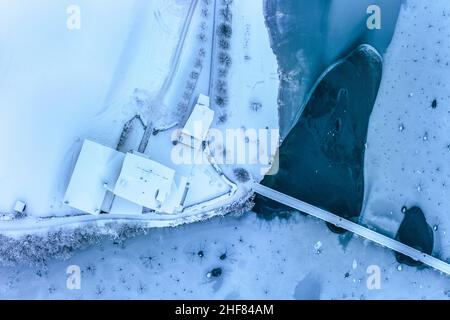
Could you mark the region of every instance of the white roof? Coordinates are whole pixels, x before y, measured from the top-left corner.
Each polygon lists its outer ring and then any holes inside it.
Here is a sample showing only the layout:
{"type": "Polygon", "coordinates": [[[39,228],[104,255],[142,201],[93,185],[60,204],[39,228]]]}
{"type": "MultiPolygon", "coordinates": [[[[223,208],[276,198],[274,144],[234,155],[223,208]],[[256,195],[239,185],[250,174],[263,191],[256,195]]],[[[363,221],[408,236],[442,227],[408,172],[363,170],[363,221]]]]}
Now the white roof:
{"type": "Polygon", "coordinates": [[[194,139],[198,142],[201,142],[205,140],[214,118],[214,111],[208,107],[201,104],[196,104],[182,131],[182,135],[180,138],[180,142],[190,145],[192,144],[190,140],[194,139]]]}
{"type": "Polygon", "coordinates": [[[22,201],[18,200],[18,202],[17,200],[14,207],[14,211],[19,213],[23,213],[24,212],[26,207],[26,203],[25,203],[22,201]]]}
{"type": "Polygon", "coordinates": [[[171,214],[178,211],[182,210],[184,203],[188,190],[188,182],[186,177],[182,176],[176,175],[172,184],[170,193],[165,202],[162,204],[161,211],[167,213],[171,214]]]}
{"type": "Polygon", "coordinates": [[[137,154],[127,153],[120,174],[114,189],[114,194],[122,198],[151,209],[156,210],[161,207],[161,203],[165,201],[170,191],[175,174],[174,170],[154,161],[137,154]]]}
{"type": "Polygon", "coordinates": [[[115,196],[111,208],[109,212],[110,214],[131,215],[141,215],[143,212],[143,207],[130,201],[124,199],[117,196],[115,196]]]}
{"type": "Polygon", "coordinates": [[[105,182],[109,188],[113,188],[119,174],[122,163],[125,155],[113,149],[85,139],[64,198],[64,202],[70,206],[79,210],[93,214],[99,214],[104,200],[107,189],[104,187],[105,182]]]}
{"type": "Polygon", "coordinates": [[[197,103],[198,104],[205,106],[208,106],[209,108],[210,102],[210,98],[208,96],[201,94],[200,94],[198,98],[197,103]]]}

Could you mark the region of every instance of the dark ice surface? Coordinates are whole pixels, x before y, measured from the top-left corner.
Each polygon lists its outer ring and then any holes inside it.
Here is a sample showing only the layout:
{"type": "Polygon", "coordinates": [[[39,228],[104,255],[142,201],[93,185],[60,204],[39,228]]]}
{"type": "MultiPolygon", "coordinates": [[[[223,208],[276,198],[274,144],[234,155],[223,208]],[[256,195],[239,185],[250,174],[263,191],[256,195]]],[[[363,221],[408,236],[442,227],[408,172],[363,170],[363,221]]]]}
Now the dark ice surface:
{"type": "MultiPolygon", "coordinates": [[[[264,177],[262,184],[346,218],[357,220],[362,207],[364,182],[363,167],[364,155],[369,119],[377,94],[382,75],[382,60],[376,50],[368,46],[360,46],[347,57],[336,63],[323,77],[315,89],[300,119],[283,142],[279,151],[279,170],[277,174],[264,177]]],[[[269,219],[288,210],[284,206],[262,197],[257,197],[254,210],[262,217],[269,219]]]]}

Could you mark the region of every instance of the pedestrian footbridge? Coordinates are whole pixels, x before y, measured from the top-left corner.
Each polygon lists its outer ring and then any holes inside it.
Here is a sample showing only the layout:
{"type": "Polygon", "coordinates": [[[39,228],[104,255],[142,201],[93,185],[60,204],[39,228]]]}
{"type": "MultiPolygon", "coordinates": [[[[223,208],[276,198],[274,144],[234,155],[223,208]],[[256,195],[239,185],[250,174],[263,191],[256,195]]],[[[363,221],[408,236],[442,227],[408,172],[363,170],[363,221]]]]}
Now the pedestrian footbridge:
{"type": "Polygon", "coordinates": [[[402,254],[431,267],[448,275],[450,275],[450,264],[447,263],[430,255],[424,253],[416,249],[391,238],[374,231],[368,228],[329,212],[272,189],[260,184],[254,184],[252,188],[254,192],[270,199],[320,219],[344,229],[402,254]]]}

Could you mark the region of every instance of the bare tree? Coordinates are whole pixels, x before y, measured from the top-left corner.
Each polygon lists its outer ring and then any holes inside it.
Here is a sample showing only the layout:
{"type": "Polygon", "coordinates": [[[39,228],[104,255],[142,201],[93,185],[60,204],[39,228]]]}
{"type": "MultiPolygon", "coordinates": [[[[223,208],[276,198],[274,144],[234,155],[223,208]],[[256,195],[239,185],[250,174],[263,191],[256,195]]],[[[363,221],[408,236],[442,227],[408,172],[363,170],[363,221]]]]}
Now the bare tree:
{"type": "Polygon", "coordinates": [[[228,40],[224,39],[220,39],[219,42],[219,47],[224,50],[228,50],[230,48],[230,44],[228,40]]]}
{"type": "Polygon", "coordinates": [[[192,71],[190,74],[190,78],[193,79],[198,79],[199,75],[199,73],[195,71],[192,71]]]}
{"type": "Polygon", "coordinates": [[[224,96],[219,95],[215,97],[215,101],[216,105],[219,105],[217,106],[222,107],[226,105],[227,103],[227,98],[224,96]]]}
{"type": "Polygon", "coordinates": [[[227,77],[228,73],[228,69],[226,68],[220,68],[218,71],[218,75],[220,78],[224,78],[227,77]]]}
{"type": "Polygon", "coordinates": [[[203,66],[203,62],[201,58],[200,60],[199,58],[195,60],[195,62],[194,67],[197,68],[201,68],[203,66]]]}
{"type": "Polygon", "coordinates": [[[232,34],[232,28],[230,24],[226,23],[221,23],[218,27],[218,32],[219,36],[227,38],[231,38],[232,34]]]}
{"type": "Polygon", "coordinates": [[[218,92],[218,93],[225,94],[227,93],[227,82],[223,80],[219,80],[218,79],[216,88],[218,92]]]}
{"type": "Polygon", "coordinates": [[[232,14],[230,9],[228,5],[227,7],[220,9],[220,13],[224,20],[224,21],[229,22],[233,21],[232,20],[232,14]]]}
{"type": "Polygon", "coordinates": [[[223,51],[219,53],[219,63],[226,66],[226,67],[230,67],[232,62],[232,60],[230,56],[225,52],[223,52],[223,51]]]}
{"type": "Polygon", "coordinates": [[[202,42],[206,42],[207,41],[207,37],[205,33],[201,32],[203,33],[201,33],[198,35],[198,39],[202,42]]]}

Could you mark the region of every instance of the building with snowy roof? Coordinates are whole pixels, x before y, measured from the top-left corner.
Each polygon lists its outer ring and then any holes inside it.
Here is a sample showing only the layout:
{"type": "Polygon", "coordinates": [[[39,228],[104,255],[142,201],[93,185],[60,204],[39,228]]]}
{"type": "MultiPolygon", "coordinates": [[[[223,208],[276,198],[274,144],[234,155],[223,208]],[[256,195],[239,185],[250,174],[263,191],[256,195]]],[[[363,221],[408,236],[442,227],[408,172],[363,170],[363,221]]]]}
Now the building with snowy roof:
{"type": "Polygon", "coordinates": [[[120,174],[114,189],[114,194],[118,196],[151,209],[159,209],[168,196],[175,175],[175,171],[157,162],[140,155],[128,153],[125,157],[120,174]]]}
{"type": "Polygon", "coordinates": [[[214,111],[209,108],[210,101],[208,96],[200,94],[191,114],[188,119],[184,127],[181,131],[179,138],[179,142],[192,148],[197,150],[201,148],[203,142],[206,138],[214,118],[214,111]]]}
{"type": "Polygon", "coordinates": [[[135,152],[123,153],[89,140],[85,140],[76,164],[64,198],[64,203],[79,210],[95,215],[105,212],[121,214],[142,214],[144,207],[158,212],[170,214],[182,210],[189,184],[185,177],[177,175],[174,170],[148,158],[143,154],[135,152]]]}

